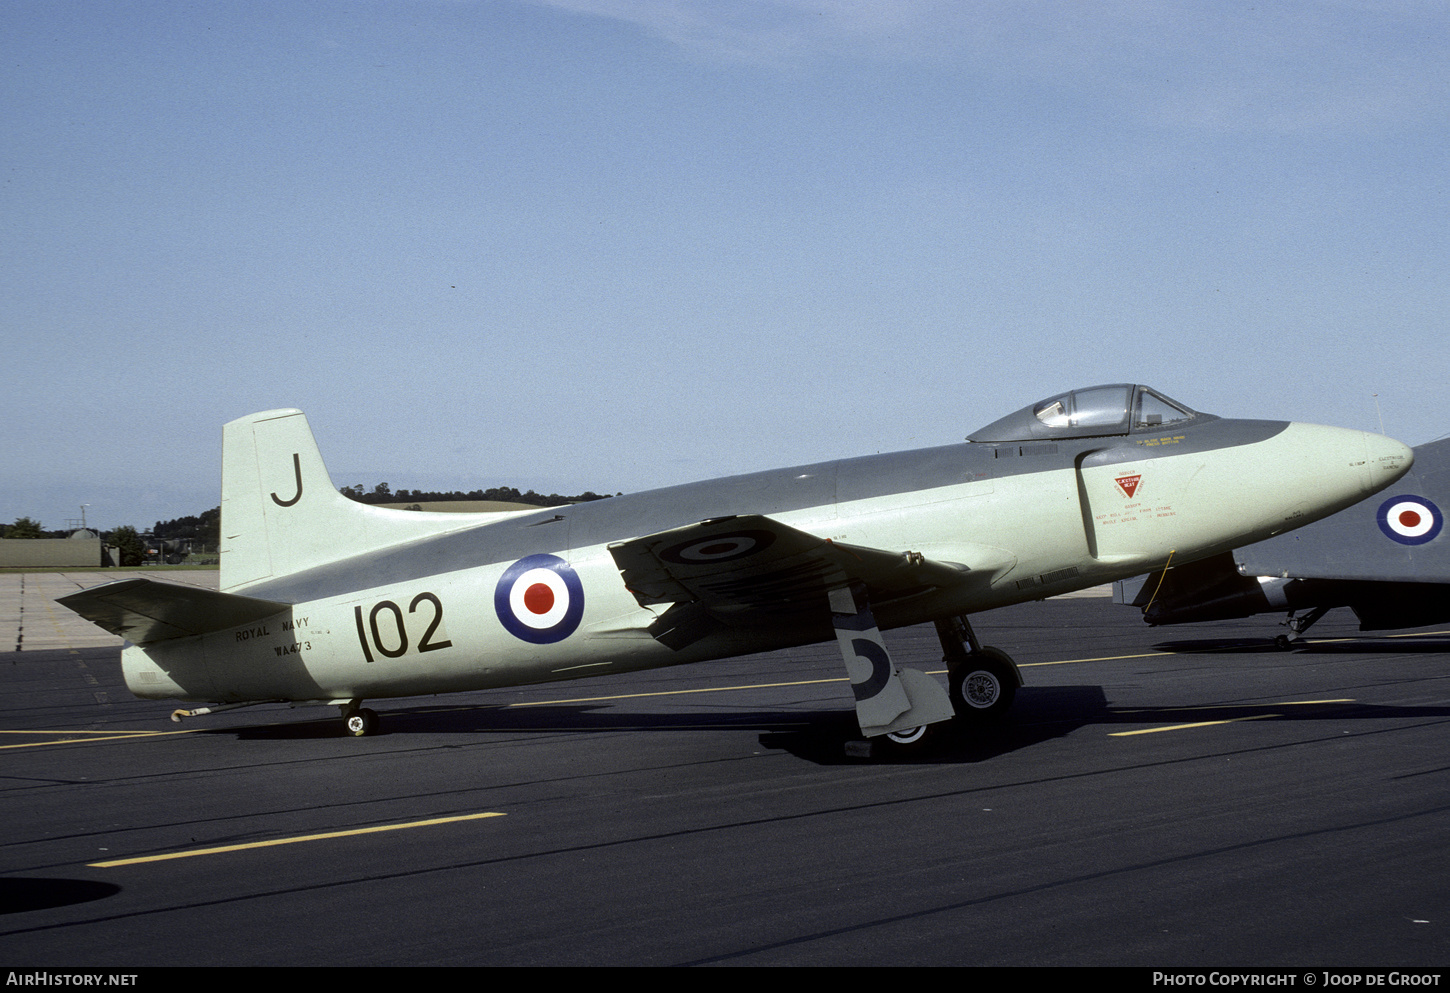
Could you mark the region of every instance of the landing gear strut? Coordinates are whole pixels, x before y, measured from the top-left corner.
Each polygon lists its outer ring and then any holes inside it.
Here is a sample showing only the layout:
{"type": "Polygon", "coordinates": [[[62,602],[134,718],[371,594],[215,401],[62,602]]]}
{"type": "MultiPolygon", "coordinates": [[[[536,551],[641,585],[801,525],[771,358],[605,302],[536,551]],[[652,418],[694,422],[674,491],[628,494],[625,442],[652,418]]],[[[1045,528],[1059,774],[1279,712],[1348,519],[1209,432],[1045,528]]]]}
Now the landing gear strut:
{"type": "Polygon", "coordinates": [[[999,721],[1013,703],[1017,689],[1022,685],[1021,675],[1012,658],[1000,649],[981,646],[965,615],[936,621],[936,627],[948,669],[949,694],[958,721],[971,726],[983,727],[999,721]]]}
{"type": "Polygon", "coordinates": [[[1325,606],[1312,608],[1308,613],[1297,616],[1291,611],[1284,623],[1293,632],[1292,636],[1280,634],[1274,640],[1276,646],[1282,650],[1287,650],[1293,647],[1294,643],[1302,638],[1304,632],[1326,614],[1331,607],[1325,606]]]}

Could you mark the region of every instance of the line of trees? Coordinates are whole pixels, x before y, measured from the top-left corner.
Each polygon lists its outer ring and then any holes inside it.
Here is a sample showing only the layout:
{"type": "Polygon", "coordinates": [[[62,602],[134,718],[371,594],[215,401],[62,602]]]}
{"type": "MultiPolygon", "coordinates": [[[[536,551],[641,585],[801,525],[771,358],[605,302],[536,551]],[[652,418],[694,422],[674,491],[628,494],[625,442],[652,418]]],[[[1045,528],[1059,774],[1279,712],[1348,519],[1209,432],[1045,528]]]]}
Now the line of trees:
{"type": "Polygon", "coordinates": [[[19,518],[11,525],[0,524],[0,538],[7,539],[28,539],[65,538],[69,536],[70,531],[46,531],[39,521],[24,516],[19,518]]]}
{"type": "MultiPolygon", "coordinates": [[[[340,488],[340,492],[351,499],[366,504],[409,503],[422,504],[445,501],[491,501],[510,502],[536,506],[557,506],[603,499],[610,495],[589,491],[576,495],[540,494],[532,490],[521,492],[515,487],[496,487],[485,490],[457,491],[391,490],[388,483],[382,482],[366,493],[360,484],[340,488]]],[[[211,551],[220,547],[220,506],[198,514],[155,523],[150,536],[156,542],[190,542],[193,549],[211,551]]],[[[137,565],[146,555],[146,539],[132,526],[124,525],[100,536],[108,544],[121,549],[123,559],[134,558],[137,565]]],[[[0,538],[10,539],[68,538],[71,530],[47,531],[40,522],[27,517],[19,517],[12,525],[0,524],[0,538]]]]}
{"type": "Polygon", "coordinates": [[[220,522],[220,508],[219,506],[195,515],[187,516],[168,521],[157,521],[152,530],[152,537],[157,540],[174,542],[189,541],[195,546],[214,552],[219,546],[220,522]]]}
{"type": "Polygon", "coordinates": [[[455,491],[391,490],[387,482],[377,484],[371,492],[366,492],[360,484],[340,488],[340,492],[351,499],[365,504],[418,503],[449,501],[498,501],[520,503],[535,506],[555,506],[604,499],[610,495],[589,491],[573,496],[556,494],[543,495],[532,490],[521,492],[513,487],[495,487],[487,490],[455,491]]]}

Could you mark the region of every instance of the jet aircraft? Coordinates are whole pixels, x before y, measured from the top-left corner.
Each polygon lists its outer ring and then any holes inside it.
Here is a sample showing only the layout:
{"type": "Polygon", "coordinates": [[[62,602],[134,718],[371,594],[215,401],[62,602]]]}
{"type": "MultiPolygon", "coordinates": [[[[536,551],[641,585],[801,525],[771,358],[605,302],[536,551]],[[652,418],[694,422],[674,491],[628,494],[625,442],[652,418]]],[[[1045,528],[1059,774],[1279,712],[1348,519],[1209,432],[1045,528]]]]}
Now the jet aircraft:
{"type": "Polygon", "coordinates": [[[1229,419],[1197,412],[1145,386],[1121,384],[1071,391],[1023,408],[953,445],[797,466],[541,510],[464,515],[391,510],[354,503],[333,487],[303,413],[287,408],[228,422],[223,431],[221,590],[215,592],[132,578],[71,594],[59,602],[130,642],[121,653],[125,682],[138,697],[212,702],[213,706],[175,712],[174,719],[265,701],[334,705],[354,736],[373,732],[379,719],[364,701],[567,679],[687,663],[837,639],[864,736],[907,749],[925,740],[928,728],[953,718],[992,720],[1010,705],[1022,678],[1009,655],[978,644],[969,613],[1058,594],[1223,552],[1327,516],[1389,485],[1412,465],[1410,449],[1378,434],[1298,423],[1229,419]],[[881,630],[934,621],[949,669],[947,690],[925,672],[893,663],[881,630]]]}
{"type": "Polygon", "coordinates": [[[1264,612],[1285,612],[1291,634],[1280,634],[1274,641],[1287,649],[1330,609],[1347,605],[1357,614],[1363,632],[1450,622],[1450,535],[1443,534],[1444,508],[1450,506],[1450,438],[1414,448],[1414,465],[1387,496],[1362,502],[1301,530],[1178,568],[1116,583],[1115,600],[1143,608],[1146,623],[1160,625],[1245,617],[1264,612]]]}

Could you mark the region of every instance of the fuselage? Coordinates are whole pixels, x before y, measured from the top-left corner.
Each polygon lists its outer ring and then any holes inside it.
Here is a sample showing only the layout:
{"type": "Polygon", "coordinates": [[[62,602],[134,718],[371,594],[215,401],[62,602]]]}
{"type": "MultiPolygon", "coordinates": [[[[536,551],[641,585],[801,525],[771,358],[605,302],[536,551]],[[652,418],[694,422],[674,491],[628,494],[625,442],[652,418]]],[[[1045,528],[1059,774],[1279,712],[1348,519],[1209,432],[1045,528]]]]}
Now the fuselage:
{"type": "Polygon", "coordinates": [[[681,664],[829,638],[830,623],[726,628],[676,651],[655,640],[648,630],[664,608],[641,606],[622,581],[610,544],[712,518],[755,513],[836,543],[920,554],[930,561],[955,565],[971,580],[875,607],[884,629],[1041,598],[1196,559],[1276,534],[1335,512],[1386,485],[1409,468],[1408,448],[1373,434],[1297,423],[1235,420],[1197,415],[1188,422],[1106,436],[982,441],[807,465],[685,485],[501,518],[377,548],[234,590],[294,606],[272,618],[200,636],[126,648],[123,661],[127,684],[138,696],[218,701],[288,700],[329,702],[457,691],[681,664]],[[495,595],[506,570],[536,554],[562,558],[578,577],[583,613],[567,637],[544,644],[526,640],[507,630],[495,595]]]}

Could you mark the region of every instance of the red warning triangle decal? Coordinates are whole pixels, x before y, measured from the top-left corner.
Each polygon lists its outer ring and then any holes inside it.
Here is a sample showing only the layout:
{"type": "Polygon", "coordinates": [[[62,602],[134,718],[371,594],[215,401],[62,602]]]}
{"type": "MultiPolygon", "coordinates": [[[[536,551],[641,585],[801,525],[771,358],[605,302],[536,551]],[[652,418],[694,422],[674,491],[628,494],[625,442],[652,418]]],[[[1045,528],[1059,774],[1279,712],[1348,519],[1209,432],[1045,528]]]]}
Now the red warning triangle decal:
{"type": "Polygon", "coordinates": [[[1122,491],[1130,498],[1134,496],[1141,480],[1141,474],[1117,477],[1115,481],[1122,491]]]}

